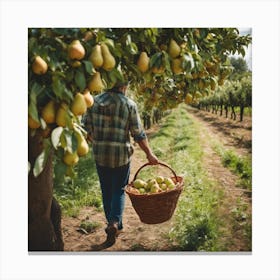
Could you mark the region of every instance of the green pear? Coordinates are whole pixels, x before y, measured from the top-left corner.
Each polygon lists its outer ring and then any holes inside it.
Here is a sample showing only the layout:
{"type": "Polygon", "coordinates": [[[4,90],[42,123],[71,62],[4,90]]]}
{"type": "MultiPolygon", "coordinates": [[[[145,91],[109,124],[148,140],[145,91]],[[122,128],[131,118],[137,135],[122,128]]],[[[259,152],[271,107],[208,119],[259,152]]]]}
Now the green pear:
{"type": "Polygon", "coordinates": [[[139,188],[139,193],[142,194],[146,193],[146,192],[145,188],[139,188]]]}
{"type": "Polygon", "coordinates": [[[158,184],[160,184],[164,182],[164,177],[162,176],[158,176],[154,179],[156,180],[158,184]]]}
{"type": "Polygon", "coordinates": [[[81,93],[77,93],[75,96],[73,101],[71,105],[71,110],[73,113],[73,114],[77,116],[82,115],[86,112],[87,108],[87,105],[84,97],[81,93]]]}
{"type": "Polygon", "coordinates": [[[93,47],[95,48],[93,48],[90,56],[89,59],[92,63],[93,64],[94,68],[98,68],[102,66],[104,61],[103,58],[101,50],[101,46],[99,44],[97,45],[93,47]]]}
{"type": "Polygon", "coordinates": [[[181,49],[180,47],[175,40],[171,39],[170,42],[168,52],[171,57],[174,58],[178,57],[180,55],[181,49]]]}
{"type": "Polygon", "coordinates": [[[141,53],[137,62],[137,65],[139,69],[142,73],[146,72],[149,68],[149,62],[150,60],[146,52],[141,52],[141,53]]]}
{"type": "Polygon", "coordinates": [[[157,193],[161,191],[161,190],[158,184],[156,183],[157,184],[153,184],[150,189],[150,193],[157,193]]]}
{"type": "Polygon", "coordinates": [[[145,187],[147,183],[144,181],[140,179],[136,179],[133,183],[133,186],[138,189],[142,188],[146,188],[145,187]]]}
{"type": "Polygon", "coordinates": [[[163,190],[167,190],[167,185],[164,183],[163,182],[160,186],[161,189],[163,190]]]}
{"type": "Polygon", "coordinates": [[[56,109],[55,102],[52,100],[47,103],[47,104],[43,109],[41,114],[42,116],[42,117],[47,124],[55,123],[56,117],[56,109]]]}
{"type": "Polygon", "coordinates": [[[92,92],[101,92],[104,87],[103,82],[102,83],[100,72],[96,72],[93,76],[88,85],[88,89],[92,92]]]}
{"type": "Polygon", "coordinates": [[[116,62],[114,57],[113,56],[110,52],[109,49],[106,44],[101,44],[101,48],[102,56],[104,61],[102,67],[103,69],[107,71],[111,71],[115,66],[116,62]]]}

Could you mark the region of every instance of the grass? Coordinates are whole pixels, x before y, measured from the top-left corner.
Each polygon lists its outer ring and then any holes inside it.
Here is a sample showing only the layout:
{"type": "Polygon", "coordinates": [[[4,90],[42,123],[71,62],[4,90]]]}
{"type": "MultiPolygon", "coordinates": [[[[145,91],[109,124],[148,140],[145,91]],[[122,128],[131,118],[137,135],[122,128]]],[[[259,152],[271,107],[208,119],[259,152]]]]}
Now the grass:
{"type": "Polygon", "coordinates": [[[102,203],[101,192],[99,186],[98,176],[96,171],[95,164],[92,158],[91,151],[85,157],[81,157],[79,163],[75,168],[77,175],[74,179],[67,177],[66,176],[66,180],[62,183],[57,182],[54,177],[54,194],[62,208],[62,211],[64,215],[73,217],[77,217],[81,208],[85,206],[95,206],[98,210],[102,210],[102,203]]]}
{"type": "Polygon", "coordinates": [[[252,161],[250,156],[245,157],[241,156],[232,150],[228,150],[223,148],[220,144],[214,142],[213,146],[216,152],[220,155],[222,162],[223,165],[228,168],[235,174],[239,176],[238,186],[247,190],[250,191],[252,190],[252,161]]]}

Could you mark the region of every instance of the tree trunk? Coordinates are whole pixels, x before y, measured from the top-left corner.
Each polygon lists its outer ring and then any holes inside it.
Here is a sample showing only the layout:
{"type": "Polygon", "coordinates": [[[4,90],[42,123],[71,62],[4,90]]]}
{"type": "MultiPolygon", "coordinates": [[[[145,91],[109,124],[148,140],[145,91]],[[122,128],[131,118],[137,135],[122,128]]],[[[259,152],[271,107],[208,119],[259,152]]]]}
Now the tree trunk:
{"type": "Polygon", "coordinates": [[[223,114],[223,105],[220,105],[220,116],[224,115],[223,114]]]}
{"type": "MultiPolygon", "coordinates": [[[[47,160],[45,168],[39,176],[35,178],[31,169],[28,176],[28,251],[62,251],[64,247],[61,230],[61,211],[58,203],[53,197],[53,167],[52,163],[53,157],[53,153],[51,152],[47,160]]],[[[42,139],[38,134],[33,137],[29,136],[28,146],[28,159],[33,169],[33,167],[36,159],[43,149],[42,139]]]]}
{"type": "Polygon", "coordinates": [[[244,121],[243,120],[244,108],[243,106],[240,106],[240,122],[244,121]]]}

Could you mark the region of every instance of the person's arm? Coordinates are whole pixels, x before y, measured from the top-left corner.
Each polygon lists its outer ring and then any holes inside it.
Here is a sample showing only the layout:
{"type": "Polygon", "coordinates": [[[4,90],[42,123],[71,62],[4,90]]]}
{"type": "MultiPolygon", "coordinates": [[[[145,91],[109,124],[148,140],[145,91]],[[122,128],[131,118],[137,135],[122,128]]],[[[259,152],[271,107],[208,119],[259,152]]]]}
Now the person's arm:
{"type": "Polygon", "coordinates": [[[144,151],[148,160],[150,164],[154,164],[152,165],[158,164],[159,160],[158,159],[153,153],[150,147],[149,148],[149,144],[147,138],[145,138],[137,142],[142,150],[144,151]]]}

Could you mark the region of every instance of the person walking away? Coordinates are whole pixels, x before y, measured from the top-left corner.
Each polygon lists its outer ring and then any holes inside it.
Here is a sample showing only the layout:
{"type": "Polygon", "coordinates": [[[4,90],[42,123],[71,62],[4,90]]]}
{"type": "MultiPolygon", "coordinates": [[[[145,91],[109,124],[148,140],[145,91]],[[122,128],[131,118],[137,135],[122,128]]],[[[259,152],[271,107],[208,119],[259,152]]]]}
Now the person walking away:
{"type": "Polygon", "coordinates": [[[88,111],[84,119],[84,126],[88,133],[88,138],[92,143],[92,148],[102,193],[103,206],[107,222],[107,226],[105,230],[107,234],[107,238],[105,242],[110,246],[114,244],[118,235],[123,228],[122,220],[125,202],[125,195],[124,188],[128,183],[130,172],[130,164],[133,151],[133,147],[130,139],[130,135],[138,143],[141,149],[145,152],[148,162],[153,165],[158,164],[158,159],[154,154],[150,148],[146,134],[142,127],[136,103],[125,95],[127,88],[127,84],[122,83],[103,93],[96,95],[94,99],[94,104],[88,111]]]}

